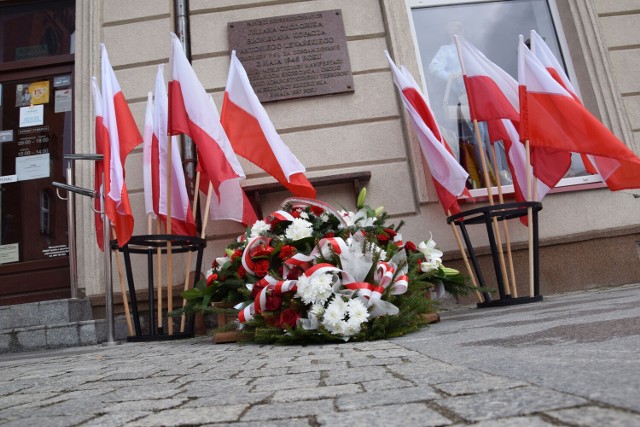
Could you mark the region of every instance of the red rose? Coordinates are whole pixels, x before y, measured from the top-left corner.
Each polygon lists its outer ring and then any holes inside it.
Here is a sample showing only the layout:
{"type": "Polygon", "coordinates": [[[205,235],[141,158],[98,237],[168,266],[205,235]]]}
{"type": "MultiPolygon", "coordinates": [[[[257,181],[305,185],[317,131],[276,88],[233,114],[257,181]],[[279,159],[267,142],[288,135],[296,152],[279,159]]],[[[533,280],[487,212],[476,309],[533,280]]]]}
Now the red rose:
{"type": "Polygon", "coordinates": [[[293,267],[288,273],[286,279],[289,280],[296,280],[300,277],[303,272],[299,267],[293,267]]]}
{"type": "Polygon", "coordinates": [[[335,237],[335,233],[331,232],[328,232],[322,237],[327,238],[331,238],[335,237]]]}
{"type": "Polygon", "coordinates": [[[391,237],[395,237],[397,233],[396,232],[396,231],[390,228],[385,228],[384,231],[387,235],[391,237]]]}
{"type": "Polygon", "coordinates": [[[325,211],[320,207],[316,206],[312,206],[311,205],[310,210],[314,215],[318,216],[323,215],[321,214],[325,211]]]}
{"type": "Polygon", "coordinates": [[[267,311],[274,311],[279,309],[282,305],[282,299],[280,295],[268,295],[266,299],[266,307],[265,307],[267,311]]]}
{"type": "Polygon", "coordinates": [[[231,255],[230,259],[233,261],[235,258],[243,256],[242,255],[243,251],[240,249],[236,249],[232,255],[231,255]]]}
{"type": "Polygon", "coordinates": [[[289,308],[282,311],[280,315],[279,323],[279,327],[286,328],[295,329],[297,321],[301,316],[294,310],[289,308]]]}
{"type": "Polygon", "coordinates": [[[296,210],[295,210],[290,213],[293,218],[300,218],[300,211],[296,210]]]}
{"type": "Polygon", "coordinates": [[[284,245],[286,246],[283,246],[279,254],[279,258],[284,261],[292,257],[297,251],[295,247],[288,245],[284,245]]]}
{"type": "Polygon", "coordinates": [[[406,250],[414,252],[417,251],[417,247],[416,246],[413,242],[409,241],[405,243],[405,248],[406,250]]]}
{"type": "Polygon", "coordinates": [[[270,246],[263,244],[262,244],[250,250],[250,255],[252,258],[259,257],[269,256],[274,250],[274,248],[270,246]]]}
{"type": "Polygon", "coordinates": [[[267,260],[258,260],[254,265],[254,271],[257,277],[263,277],[267,274],[269,267],[269,261],[267,260]]]}
{"type": "Polygon", "coordinates": [[[238,268],[238,272],[237,270],[238,277],[242,279],[246,277],[246,273],[247,273],[245,268],[243,267],[245,266],[240,265],[238,268]]]}
{"type": "Polygon", "coordinates": [[[382,233],[378,235],[377,238],[380,243],[385,243],[389,241],[389,236],[383,233],[382,233]]]}
{"type": "Polygon", "coordinates": [[[206,286],[208,287],[213,285],[214,283],[218,278],[218,274],[214,273],[207,278],[206,282],[206,286]]]}

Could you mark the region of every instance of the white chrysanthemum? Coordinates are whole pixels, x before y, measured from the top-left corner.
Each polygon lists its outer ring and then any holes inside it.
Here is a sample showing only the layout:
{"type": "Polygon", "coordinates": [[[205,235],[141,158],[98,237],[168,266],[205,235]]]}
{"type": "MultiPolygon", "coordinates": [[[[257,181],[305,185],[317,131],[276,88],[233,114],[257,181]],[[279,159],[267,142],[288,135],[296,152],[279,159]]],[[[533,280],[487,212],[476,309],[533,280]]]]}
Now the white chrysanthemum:
{"type": "Polygon", "coordinates": [[[324,304],[332,294],[333,275],[327,273],[315,276],[309,279],[305,276],[301,276],[297,283],[297,296],[299,296],[305,304],[324,304]]]}
{"type": "Polygon", "coordinates": [[[265,234],[271,230],[271,225],[262,220],[259,220],[255,222],[251,228],[250,237],[252,238],[260,236],[265,234]]]}
{"type": "Polygon", "coordinates": [[[325,310],[323,305],[321,304],[314,304],[310,310],[309,311],[310,314],[316,317],[319,317],[323,315],[325,310]]]}
{"type": "Polygon", "coordinates": [[[302,239],[311,236],[313,231],[311,223],[301,218],[295,218],[285,231],[285,237],[289,239],[294,241],[302,239]]]}
{"type": "Polygon", "coordinates": [[[217,257],[215,261],[216,261],[216,264],[218,270],[228,262],[230,261],[230,258],[226,256],[222,257],[217,257]]]}
{"type": "Polygon", "coordinates": [[[214,273],[214,269],[212,268],[208,270],[207,270],[205,274],[205,279],[207,279],[214,273]]]}
{"type": "Polygon", "coordinates": [[[305,220],[310,218],[309,217],[309,216],[307,212],[304,211],[300,212],[300,218],[305,219],[305,220]]]}
{"type": "Polygon", "coordinates": [[[327,212],[323,212],[320,216],[320,218],[323,222],[327,222],[329,219],[329,214],[327,212]]]}
{"type": "Polygon", "coordinates": [[[369,317],[369,314],[367,309],[361,301],[357,299],[351,299],[347,305],[348,306],[347,311],[349,315],[349,322],[353,321],[359,324],[367,321],[369,317]]]}

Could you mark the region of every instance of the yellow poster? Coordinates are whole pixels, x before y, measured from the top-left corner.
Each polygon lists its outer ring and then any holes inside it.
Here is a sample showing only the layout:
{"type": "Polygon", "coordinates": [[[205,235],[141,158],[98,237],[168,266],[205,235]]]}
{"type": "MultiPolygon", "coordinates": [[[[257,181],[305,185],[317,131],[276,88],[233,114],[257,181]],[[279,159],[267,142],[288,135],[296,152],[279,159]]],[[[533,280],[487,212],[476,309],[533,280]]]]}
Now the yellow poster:
{"type": "Polygon", "coordinates": [[[29,92],[31,95],[31,104],[36,105],[49,103],[49,80],[31,83],[29,87],[29,92]]]}

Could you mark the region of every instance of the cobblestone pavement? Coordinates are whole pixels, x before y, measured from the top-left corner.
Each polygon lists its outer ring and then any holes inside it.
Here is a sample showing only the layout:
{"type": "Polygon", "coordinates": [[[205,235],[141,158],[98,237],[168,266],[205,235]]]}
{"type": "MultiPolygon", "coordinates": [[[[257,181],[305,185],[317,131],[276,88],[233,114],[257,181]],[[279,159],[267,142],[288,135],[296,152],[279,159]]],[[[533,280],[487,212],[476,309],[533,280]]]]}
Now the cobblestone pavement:
{"type": "Polygon", "coordinates": [[[54,352],[7,355],[0,357],[0,424],[11,426],[122,426],[228,425],[237,426],[435,426],[439,425],[514,426],[640,426],[640,285],[619,288],[554,297],[535,304],[488,310],[470,309],[445,312],[442,322],[420,332],[394,340],[319,346],[212,345],[210,338],[62,350],[54,352]]]}

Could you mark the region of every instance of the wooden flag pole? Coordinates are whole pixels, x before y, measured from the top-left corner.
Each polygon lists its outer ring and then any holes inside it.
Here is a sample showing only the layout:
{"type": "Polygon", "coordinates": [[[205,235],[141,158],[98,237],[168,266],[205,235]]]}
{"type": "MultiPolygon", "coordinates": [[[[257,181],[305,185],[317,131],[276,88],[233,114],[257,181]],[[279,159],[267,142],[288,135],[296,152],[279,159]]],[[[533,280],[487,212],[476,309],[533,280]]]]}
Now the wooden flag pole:
{"type": "MultiPolygon", "coordinates": [[[[489,202],[492,207],[494,205],[493,194],[491,182],[489,177],[488,164],[484,150],[484,146],[478,125],[478,121],[475,119],[473,120],[476,139],[479,148],[485,183],[488,192],[489,202]]],[[[492,221],[493,229],[496,239],[501,272],[504,280],[505,294],[510,296],[511,294],[502,245],[501,237],[496,217],[492,217],[492,221]]]]}
{"type": "MultiPolygon", "coordinates": [[[[159,334],[163,334],[163,315],[162,317],[163,304],[162,302],[163,298],[162,285],[163,287],[162,275],[163,271],[162,266],[162,250],[159,246],[156,251],[157,261],[157,274],[156,274],[158,283],[157,292],[157,330],[159,334]]],[[[156,234],[161,234],[161,223],[159,217],[156,220],[156,234]]]]}
{"type": "MultiPolygon", "coordinates": [[[[478,286],[476,278],[474,273],[469,262],[468,258],[464,249],[463,243],[458,231],[453,221],[451,223],[452,230],[462,256],[464,264],[471,279],[472,285],[477,288],[478,286]]],[[[482,296],[476,288],[475,292],[478,299],[480,303],[484,302],[482,296]]],[[[451,211],[447,209],[447,216],[451,217],[451,211]]]]}
{"type": "MultiPolygon", "coordinates": [[[[192,206],[192,210],[195,214],[198,208],[199,192],[200,177],[201,178],[199,170],[198,172],[197,170],[195,180],[195,187],[192,206]]],[[[190,288],[190,283],[189,277],[192,254],[192,252],[188,252],[187,257],[185,271],[184,292],[190,288]]],[[[181,317],[180,333],[184,332],[186,321],[186,316],[183,314],[181,317]]],[[[183,310],[186,305],[186,299],[183,299],[182,306],[183,310]]],[[[204,230],[207,222],[203,222],[202,229],[204,230]]],[[[199,274],[199,272],[195,272],[195,274],[199,274]]]]}
{"type": "MultiPolygon", "coordinates": [[[[529,264],[529,289],[530,297],[534,297],[534,263],[533,232],[532,224],[533,218],[533,212],[532,207],[527,207],[528,231],[528,242],[529,264]]],[[[526,183],[527,187],[527,197],[528,201],[532,201],[532,182],[530,145],[528,138],[525,142],[526,160],[526,175],[527,179],[526,183]]]]}
{"type": "MultiPolygon", "coordinates": [[[[124,275],[122,267],[119,252],[120,251],[114,250],[117,267],[119,278],[121,292],[124,308],[127,325],[129,336],[133,336],[134,334],[131,318],[129,306],[124,279],[124,275]]],[[[111,230],[112,238],[116,238],[115,230],[112,226],[111,230]]]]}
{"type": "MultiPolygon", "coordinates": [[[[510,236],[506,221],[502,221],[503,229],[505,237],[505,243],[507,250],[507,258],[509,265],[509,271],[510,275],[512,296],[516,299],[518,297],[514,265],[512,256],[510,236]]],[[[495,146],[495,144],[491,144],[492,152],[494,159],[494,171],[497,181],[499,200],[500,204],[504,203],[503,191],[499,171],[495,146]]]]}
{"type": "MultiPolygon", "coordinates": [[[[166,222],[167,235],[172,235],[172,202],[171,198],[172,188],[172,145],[171,136],[168,134],[167,141],[167,158],[166,169],[167,181],[166,179],[167,191],[166,199],[167,207],[167,224],[166,222]]],[[[168,314],[167,318],[168,330],[168,335],[173,335],[173,320],[169,313],[173,312],[173,300],[172,277],[172,244],[170,240],[167,240],[166,251],[167,249],[167,308],[168,314]]]]}

